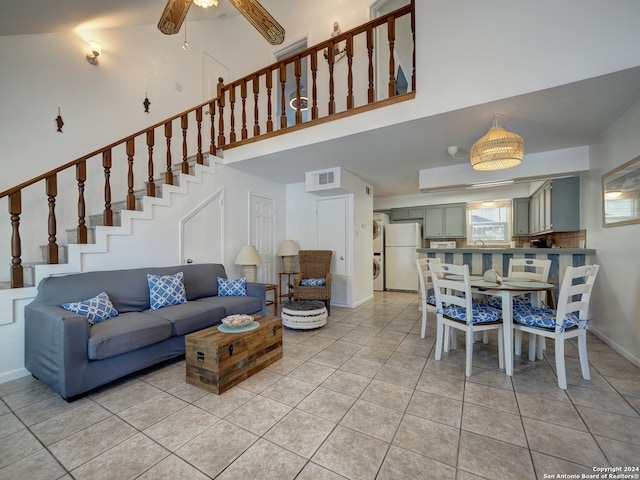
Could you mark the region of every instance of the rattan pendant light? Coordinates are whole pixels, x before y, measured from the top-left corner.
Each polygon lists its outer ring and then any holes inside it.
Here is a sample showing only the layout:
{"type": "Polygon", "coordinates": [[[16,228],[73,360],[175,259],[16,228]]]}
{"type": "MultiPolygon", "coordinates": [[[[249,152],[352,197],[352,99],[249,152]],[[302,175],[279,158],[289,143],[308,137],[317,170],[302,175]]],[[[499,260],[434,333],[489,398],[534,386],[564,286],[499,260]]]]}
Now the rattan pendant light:
{"type": "Polygon", "coordinates": [[[519,165],[522,161],[524,153],[524,142],[521,136],[506,130],[505,127],[498,125],[498,114],[495,112],[494,124],[485,135],[476,142],[471,149],[470,154],[470,159],[473,169],[485,171],[505,169],[519,165]]]}

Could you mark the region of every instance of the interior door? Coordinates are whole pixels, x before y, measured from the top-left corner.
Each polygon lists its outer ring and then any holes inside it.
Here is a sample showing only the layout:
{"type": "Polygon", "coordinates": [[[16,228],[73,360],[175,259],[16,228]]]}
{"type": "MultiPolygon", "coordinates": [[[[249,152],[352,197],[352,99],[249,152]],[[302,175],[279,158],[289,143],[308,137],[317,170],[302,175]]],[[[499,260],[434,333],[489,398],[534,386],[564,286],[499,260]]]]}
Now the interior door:
{"type": "Polygon", "coordinates": [[[317,201],[316,214],[316,227],[317,249],[333,250],[331,268],[332,275],[347,275],[347,218],[348,201],[347,197],[335,197],[317,201]]]}
{"type": "Polygon", "coordinates": [[[255,246],[263,262],[258,268],[258,282],[267,283],[274,283],[275,274],[274,269],[275,249],[274,251],[275,235],[274,199],[250,193],[250,227],[249,232],[250,238],[249,243],[255,246]]]}

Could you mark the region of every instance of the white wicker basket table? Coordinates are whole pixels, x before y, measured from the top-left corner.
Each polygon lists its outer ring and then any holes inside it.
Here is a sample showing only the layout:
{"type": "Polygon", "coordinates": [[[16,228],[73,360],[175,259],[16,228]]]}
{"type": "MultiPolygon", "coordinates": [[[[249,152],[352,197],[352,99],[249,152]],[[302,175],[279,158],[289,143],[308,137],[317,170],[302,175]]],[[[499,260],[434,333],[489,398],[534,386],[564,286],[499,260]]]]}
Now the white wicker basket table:
{"type": "Polygon", "coordinates": [[[327,316],[327,310],[323,301],[293,301],[284,304],[282,307],[281,317],[283,326],[294,329],[310,329],[322,327],[326,324],[327,316]]]}

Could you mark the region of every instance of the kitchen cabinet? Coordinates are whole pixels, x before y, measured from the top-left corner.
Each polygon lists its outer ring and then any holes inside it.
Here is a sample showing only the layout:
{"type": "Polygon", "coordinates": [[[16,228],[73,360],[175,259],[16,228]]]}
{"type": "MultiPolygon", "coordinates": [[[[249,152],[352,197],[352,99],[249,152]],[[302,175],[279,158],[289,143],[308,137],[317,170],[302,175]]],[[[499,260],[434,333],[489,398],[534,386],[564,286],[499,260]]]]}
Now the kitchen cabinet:
{"type": "Polygon", "coordinates": [[[424,211],[424,238],[460,238],[466,236],[466,203],[456,204],[427,206],[424,211]]]}
{"type": "Polygon", "coordinates": [[[580,227],[580,177],[568,177],[551,180],[542,185],[532,196],[530,200],[530,234],[534,235],[543,233],[554,232],[579,231],[580,227]]]}
{"type": "Polygon", "coordinates": [[[424,218],[424,207],[406,207],[402,208],[395,208],[391,209],[390,215],[391,221],[399,221],[418,220],[422,222],[424,218]]]}
{"type": "Polygon", "coordinates": [[[529,227],[530,207],[530,198],[527,197],[523,198],[513,198],[512,219],[512,236],[528,236],[530,231],[529,227]]]}

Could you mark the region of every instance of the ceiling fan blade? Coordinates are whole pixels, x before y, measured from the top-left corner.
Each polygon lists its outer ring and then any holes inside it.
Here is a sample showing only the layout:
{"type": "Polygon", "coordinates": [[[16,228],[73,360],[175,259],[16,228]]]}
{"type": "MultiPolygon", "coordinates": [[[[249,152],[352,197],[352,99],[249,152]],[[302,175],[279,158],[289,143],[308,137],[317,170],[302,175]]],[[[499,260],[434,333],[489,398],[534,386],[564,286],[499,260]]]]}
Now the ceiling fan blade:
{"type": "Polygon", "coordinates": [[[178,33],[185,18],[192,1],[193,0],[168,0],[157,26],[161,32],[167,35],[172,35],[178,33]]]}
{"type": "Polygon", "coordinates": [[[270,44],[275,45],[283,43],[285,36],[285,30],[257,0],[229,0],[240,12],[267,40],[270,44]]]}

